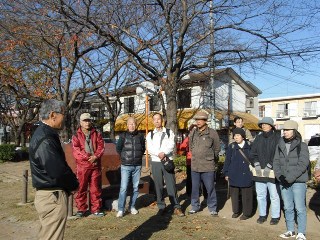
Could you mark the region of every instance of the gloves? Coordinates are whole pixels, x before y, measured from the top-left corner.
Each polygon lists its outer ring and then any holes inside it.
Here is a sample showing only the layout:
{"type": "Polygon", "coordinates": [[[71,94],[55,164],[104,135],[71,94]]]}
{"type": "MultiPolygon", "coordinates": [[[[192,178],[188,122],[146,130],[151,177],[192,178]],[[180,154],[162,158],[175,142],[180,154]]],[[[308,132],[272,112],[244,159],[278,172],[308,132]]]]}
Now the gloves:
{"type": "Polygon", "coordinates": [[[256,171],[256,175],[259,177],[263,176],[262,175],[261,167],[259,162],[255,162],[257,163],[254,163],[255,171],[256,171]]]}
{"type": "Polygon", "coordinates": [[[265,177],[269,177],[270,172],[272,169],[272,165],[268,163],[264,170],[263,175],[265,177]]]}
{"type": "Polygon", "coordinates": [[[285,176],[281,175],[279,178],[279,180],[281,184],[284,188],[286,188],[290,187],[290,185],[285,178],[285,176]]]}

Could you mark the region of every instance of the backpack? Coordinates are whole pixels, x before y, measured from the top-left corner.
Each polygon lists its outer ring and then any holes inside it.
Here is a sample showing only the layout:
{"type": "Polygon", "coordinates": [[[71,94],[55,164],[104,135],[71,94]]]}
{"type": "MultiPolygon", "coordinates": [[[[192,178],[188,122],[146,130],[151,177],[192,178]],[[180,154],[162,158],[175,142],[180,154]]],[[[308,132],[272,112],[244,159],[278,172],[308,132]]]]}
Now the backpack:
{"type": "MultiPolygon", "coordinates": [[[[166,133],[168,137],[169,139],[170,137],[170,129],[166,128],[166,133]]],[[[152,130],[151,133],[151,141],[153,138],[154,133],[152,130]]]]}

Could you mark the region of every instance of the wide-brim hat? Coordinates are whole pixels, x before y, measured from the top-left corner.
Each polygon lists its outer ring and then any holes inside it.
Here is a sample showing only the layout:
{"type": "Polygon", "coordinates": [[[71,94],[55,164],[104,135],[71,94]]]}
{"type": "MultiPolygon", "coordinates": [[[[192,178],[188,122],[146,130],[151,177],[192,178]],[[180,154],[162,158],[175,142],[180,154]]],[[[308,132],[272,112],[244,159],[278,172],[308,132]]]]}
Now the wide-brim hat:
{"type": "Polygon", "coordinates": [[[298,123],[296,121],[292,120],[286,120],[288,121],[284,122],[283,129],[290,130],[298,130],[298,123]]]}
{"type": "Polygon", "coordinates": [[[258,121],[258,125],[261,129],[262,128],[262,124],[266,124],[270,125],[273,129],[275,129],[274,122],[274,120],[270,117],[266,117],[262,118],[262,119],[258,121]]]}

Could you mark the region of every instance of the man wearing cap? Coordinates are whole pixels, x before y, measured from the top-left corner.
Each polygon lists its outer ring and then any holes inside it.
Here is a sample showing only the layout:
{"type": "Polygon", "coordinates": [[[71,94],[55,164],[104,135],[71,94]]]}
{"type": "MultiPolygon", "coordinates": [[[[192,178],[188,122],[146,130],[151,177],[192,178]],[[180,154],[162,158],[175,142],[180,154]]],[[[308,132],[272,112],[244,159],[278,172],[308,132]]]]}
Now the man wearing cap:
{"type": "Polygon", "coordinates": [[[101,134],[92,127],[92,119],[90,113],[83,113],[80,117],[80,126],[77,131],[76,135],[72,139],[72,143],[73,155],[76,160],[77,172],[77,177],[79,181],[79,189],[75,199],[78,210],[75,216],[83,217],[88,209],[87,199],[88,185],[89,187],[91,213],[95,216],[100,217],[105,215],[101,210],[102,203],[101,196],[101,157],[104,152],[104,141],[101,134]]]}
{"type": "Polygon", "coordinates": [[[267,220],[267,192],[269,191],[270,198],[271,204],[271,217],[270,224],[274,225],[278,224],[280,217],[280,200],[278,191],[276,183],[274,178],[269,177],[270,172],[273,168],[273,161],[277,144],[278,144],[280,137],[280,133],[275,132],[274,122],[272,118],[268,117],[264,117],[258,122],[258,126],[262,129],[262,133],[257,136],[253,142],[250,155],[250,159],[254,164],[257,176],[253,177],[255,184],[258,206],[259,214],[259,218],[257,219],[257,223],[262,224],[267,220]]]}
{"type": "Polygon", "coordinates": [[[194,118],[196,121],[196,128],[194,128],[190,134],[190,147],[192,155],[191,162],[192,190],[191,197],[191,201],[192,209],[187,213],[192,214],[197,213],[200,209],[199,194],[199,190],[201,181],[203,182],[207,191],[207,204],[209,212],[213,216],[217,216],[217,200],[214,182],[215,176],[215,160],[218,159],[218,155],[220,150],[220,140],[218,135],[216,131],[208,127],[207,122],[208,114],[202,111],[199,111],[194,118]]]}

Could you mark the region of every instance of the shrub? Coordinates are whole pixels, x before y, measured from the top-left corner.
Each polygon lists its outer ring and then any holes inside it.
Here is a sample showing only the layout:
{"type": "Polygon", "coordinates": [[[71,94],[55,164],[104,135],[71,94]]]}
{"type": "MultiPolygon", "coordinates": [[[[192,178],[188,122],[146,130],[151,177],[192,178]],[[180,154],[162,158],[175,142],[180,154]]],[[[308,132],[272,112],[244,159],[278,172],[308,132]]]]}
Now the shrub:
{"type": "Polygon", "coordinates": [[[178,155],[173,159],[176,169],[178,169],[184,171],[186,171],[186,156],[182,155],[178,155]]]}
{"type": "Polygon", "coordinates": [[[10,161],[14,160],[15,154],[15,147],[17,147],[13,144],[2,144],[4,145],[0,145],[0,161],[10,161]]]}

